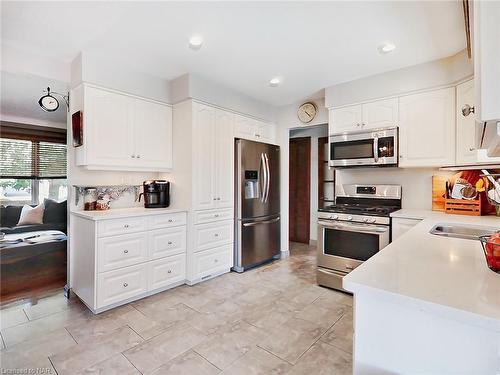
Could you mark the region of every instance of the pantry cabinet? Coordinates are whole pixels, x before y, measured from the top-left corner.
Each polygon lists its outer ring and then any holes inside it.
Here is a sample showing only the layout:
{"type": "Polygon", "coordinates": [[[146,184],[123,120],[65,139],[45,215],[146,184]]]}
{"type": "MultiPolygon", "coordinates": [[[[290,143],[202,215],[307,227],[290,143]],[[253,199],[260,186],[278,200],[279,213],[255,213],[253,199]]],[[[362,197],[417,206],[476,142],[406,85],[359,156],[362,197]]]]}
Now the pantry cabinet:
{"type": "Polygon", "coordinates": [[[350,131],[370,129],[384,127],[397,126],[398,120],[398,102],[397,98],[391,98],[367,103],[339,108],[330,110],[330,134],[346,131],[350,131]]]}
{"type": "Polygon", "coordinates": [[[172,110],[169,105],[85,84],[72,91],[73,97],[78,100],[72,104],[72,114],[79,110],[83,115],[82,125],[83,131],[83,144],[75,148],[76,160],[77,165],[96,170],[162,171],[169,171],[172,167],[172,110]]]}
{"type": "Polygon", "coordinates": [[[229,207],[233,207],[233,144],[234,114],[197,103],[193,107],[194,130],[193,167],[194,173],[193,189],[194,209],[199,210],[229,207]]]}
{"type": "Polygon", "coordinates": [[[399,97],[399,126],[400,144],[399,167],[437,167],[449,165],[453,165],[455,161],[455,88],[442,89],[399,97]]]}

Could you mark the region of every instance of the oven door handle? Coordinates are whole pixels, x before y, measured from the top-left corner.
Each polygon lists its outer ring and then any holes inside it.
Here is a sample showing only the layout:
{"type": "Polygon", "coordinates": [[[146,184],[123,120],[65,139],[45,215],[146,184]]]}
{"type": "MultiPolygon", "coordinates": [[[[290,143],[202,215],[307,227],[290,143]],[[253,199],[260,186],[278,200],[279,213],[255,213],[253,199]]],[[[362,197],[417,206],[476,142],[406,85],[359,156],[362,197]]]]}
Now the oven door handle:
{"type": "Polygon", "coordinates": [[[331,223],[327,221],[319,220],[318,223],[320,225],[330,229],[335,229],[348,231],[355,232],[362,232],[367,233],[380,234],[388,231],[390,227],[386,226],[362,225],[364,224],[357,225],[349,224],[331,223]]]}

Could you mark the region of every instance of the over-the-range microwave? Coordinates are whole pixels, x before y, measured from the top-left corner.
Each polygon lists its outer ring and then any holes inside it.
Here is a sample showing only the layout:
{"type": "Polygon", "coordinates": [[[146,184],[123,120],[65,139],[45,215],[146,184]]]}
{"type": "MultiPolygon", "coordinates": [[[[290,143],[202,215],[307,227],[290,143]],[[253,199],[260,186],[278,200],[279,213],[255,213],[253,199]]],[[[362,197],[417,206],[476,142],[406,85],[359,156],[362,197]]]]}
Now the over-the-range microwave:
{"type": "Polygon", "coordinates": [[[398,165],[398,127],[391,127],[339,133],[332,134],[329,138],[329,166],[339,168],[366,167],[393,167],[398,165]]]}

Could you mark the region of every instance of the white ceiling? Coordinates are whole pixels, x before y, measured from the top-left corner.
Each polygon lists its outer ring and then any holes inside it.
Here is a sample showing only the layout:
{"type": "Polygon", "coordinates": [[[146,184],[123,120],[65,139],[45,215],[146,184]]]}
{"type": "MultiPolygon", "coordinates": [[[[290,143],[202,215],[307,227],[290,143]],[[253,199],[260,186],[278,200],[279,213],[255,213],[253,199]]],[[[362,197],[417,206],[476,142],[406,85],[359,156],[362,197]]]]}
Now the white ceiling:
{"type": "Polygon", "coordinates": [[[68,63],[82,50],[97,53],[118,64],[125,64],[134,69],[167,79],[172,79],[184,73],[194,73],[274,105],[285,105],[301,99],[327,86],[374,74],[441,58],[457,53],[465,47],[461,1],[282,2],[18,2],[2,2],[2,43],[30,50],[68,63]],[[195,53],[187,47],[188,38],[194,33],[202,35],[205,41],[201,49],[195,53]],[[385,41],[392,41],[398,47],[392,54],[379,55],[376,48],[385,41]],[[268,87],[267,83],[274,76],[281,76],[283,84],[276,88],[268,87]]]}

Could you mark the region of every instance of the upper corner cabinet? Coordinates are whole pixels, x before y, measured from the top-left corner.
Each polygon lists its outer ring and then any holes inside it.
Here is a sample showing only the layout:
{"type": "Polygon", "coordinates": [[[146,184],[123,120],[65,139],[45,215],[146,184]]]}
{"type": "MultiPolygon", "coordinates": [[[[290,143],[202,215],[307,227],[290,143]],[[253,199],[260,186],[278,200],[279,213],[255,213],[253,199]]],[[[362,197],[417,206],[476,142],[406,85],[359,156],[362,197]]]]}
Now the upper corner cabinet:
{"type": "Polygon", "coordinates": [[[455,88],[446,88],[399,97],[399,104],[400,148],[399,167],[437,167],[455,164],[455,88]]]}
{"type": "Polygon", "coordinates": [[[78,103],[72,103],[72,112],[80,109],[83,113],[83,145],[75,148],[76,158],[76,165],[95,170],[150,171],[158,172],[172,170],[172,110],[169,105],[89,85],[85,84],[72,91],[72,98],[76,99],[78,103]]]}

